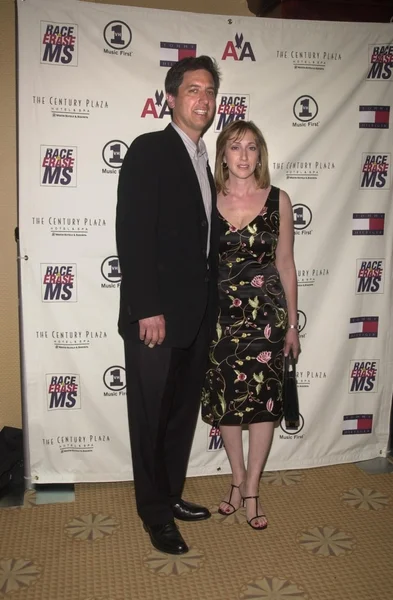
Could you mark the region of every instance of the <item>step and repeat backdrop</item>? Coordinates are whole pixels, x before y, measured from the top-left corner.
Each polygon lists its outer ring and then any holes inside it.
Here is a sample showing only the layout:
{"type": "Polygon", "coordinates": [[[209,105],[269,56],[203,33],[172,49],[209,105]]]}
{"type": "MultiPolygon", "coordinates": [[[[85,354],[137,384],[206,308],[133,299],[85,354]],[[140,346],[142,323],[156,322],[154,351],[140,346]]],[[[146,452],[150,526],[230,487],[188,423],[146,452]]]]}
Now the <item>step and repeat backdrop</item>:
{"type": "MultiPolygon", "coordinates": [[[[127,147],[138,134],[163,128],[171,121],[163,86],[167,69],[183,56],[206,54],[215,57],[223,74],[214,123],[206,135],[211,164],[214,160],[216,137],[226,124],[237,119],[252,119],[266,135],[272,181],[289,193],[293,203],[296,262],[299,286],[299,327],[302,349],[297,371],[302,419],[298,430],[287,430],[283,421],[277,427],[267,469],[294,469],[369,459],[386,453],[392,385],[392,171],[393,25],[289,21],[205,15],[75,2],[58,3],[48,0],[18,0],[19,86],[19,216],[21,260],[22,337],[24,360],[24,402],[32,478],[35,483],[127,480],[132,478],[126,411],[126,384],[122,341],[117,332],[120,273],[114,234],[117,178],[127,147]]],[[[230,471],[219,431],[198,422],[188,475],[203,475],[230,471]]]]}

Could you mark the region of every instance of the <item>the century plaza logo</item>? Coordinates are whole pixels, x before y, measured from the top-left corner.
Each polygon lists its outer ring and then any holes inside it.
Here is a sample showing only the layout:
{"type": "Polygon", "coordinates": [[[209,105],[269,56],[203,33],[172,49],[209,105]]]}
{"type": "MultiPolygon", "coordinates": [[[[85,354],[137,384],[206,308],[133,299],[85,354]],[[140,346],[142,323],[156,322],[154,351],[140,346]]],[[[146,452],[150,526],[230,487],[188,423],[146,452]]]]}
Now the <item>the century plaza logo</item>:
{"type": "Polygon", "coordinates": [[[236,33],[235,37],[235,41],[228,41],[225,47],[221,60],[232,59],[236,61],[242,61],[246,59],[249,59],[254,62],[256,60],[250,41],[244,41],[244,37],[242,33],[238,34],[236,33]]]}
{"type": "Polygon", "coordinates": [[[76,264],[58,264],[41,264],[42,298],[42,302],[77,302],[77,281],[76,264]]]}
{"type": "Polygon", "coordinates": [[[159,91],[157,89],[153,97],[148,97],[145,103],[141,114],[141,118],[145,118],[149,115],[155,119],[159,118],[160,120],[166,116],[170,117],[171,113],[163,90],[159,91]]]}
{"type": "Polygon", "coordinates": [[[356,262],[356,294],[380,294],[384,293],[384,283],[385,263],[385,259],[371,259],[368,258],[364,259],[358,259],[356,262]]]}
{"type": "Polygon", "coordinates": [[[276,49],[276,59],[282,61],[291,61],[295,70],[302,69],[309,71],[311,70],[322,71],[326,69],[328,63],[336,63],[342,60],[342,54],[333,50],[325,51],[306,49],[299,50],[284,48],[276,49]]]}
{"type": "Polygon", "coordinates": [[[218,94],[217,101],[217,105],[214,129],[216,133],[219,132],[228,124],[238,120],[248,120],[249,109],[250,105],[250,96],[247,94],[223,94],[218,94]]]}
{"type": "Polygon", "coordinates": [[[379,360],[373,359],[359,359],[350,361],[349,386],[349,393],[373,393],[377,392],[378,385],[379,365],[379,360]]]}
{"type": "Polygon", "coordinates": [[[389,44],[373,44],[369,46],[369,65],[367,75],[367,80],[372,81],[393,81],[393,45],[389,44]]]}
{"type": "Polygon", "coordinates": [[[62,66],[78,66],[78,54],[77,50],[78,40],[78,27],[76,24],[64,23],[58,23],[41,21],[41,63],[62,66]]]}
{"type": "Polygon", "coordinates": [[[308,159],[304,160],[273,162],[273,170],[280,172],[280,176],[285,171],[285,178],[289,179],[316,180],[320,177],[322,172],[331,172],[335,170],[336,164],[334,160],[313,160],[308,159]]]}
{"type": "Polygon", "coordinates": [[[46,374],[46,383],[47,405],[47,410],[64,409],[81,409],[80,378],[78,374],[52,374],[46,374]]]}
{"type": "Polygon", "coordinates": [[[41,146],[41,160],[40,158],[41,169],[40,186],[76,187],[77,183],[77,148],[73,146],[71,147],[57,146],[41,146]]]}
{"type": "Polygon", "coordinates": [[[366,153],[362,153],[360,181],[360,189],[390,190],[390,176],[391,154],[387,153],[368,152],[366,153]]]}

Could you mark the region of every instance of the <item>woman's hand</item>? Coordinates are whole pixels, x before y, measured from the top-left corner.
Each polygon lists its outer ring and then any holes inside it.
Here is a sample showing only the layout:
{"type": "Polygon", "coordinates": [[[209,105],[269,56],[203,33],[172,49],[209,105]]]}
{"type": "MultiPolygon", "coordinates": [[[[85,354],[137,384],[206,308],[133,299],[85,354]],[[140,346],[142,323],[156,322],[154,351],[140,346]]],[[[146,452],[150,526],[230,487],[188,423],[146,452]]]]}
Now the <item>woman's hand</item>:
{"type": "Polygon", "coordinates": [[[300,352],[300,348],[299,335],[298,329],[292,328],[293,329],[288,329],[287,333],[285,337],[284,350],[284,356],[288,356],[291,351],[295,360],[297,360],[300,352]]]}

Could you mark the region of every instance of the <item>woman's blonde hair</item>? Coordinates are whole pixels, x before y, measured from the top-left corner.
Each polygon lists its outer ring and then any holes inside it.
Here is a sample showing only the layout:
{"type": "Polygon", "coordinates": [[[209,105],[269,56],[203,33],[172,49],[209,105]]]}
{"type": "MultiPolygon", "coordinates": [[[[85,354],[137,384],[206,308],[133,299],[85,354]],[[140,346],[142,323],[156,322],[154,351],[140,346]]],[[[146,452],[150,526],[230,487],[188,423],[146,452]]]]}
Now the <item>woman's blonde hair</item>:
{"type": "Polygon", "coordinates": [[[270,177],[268,163],[268,154],[266,142],[259,128],[251,121],[238,120],[232,122],[224,128],[217,138],[216,147],[215,178],[216,187],[218,193],[223,192],[224,194],[228,193],[226,182],[229,176],[228,171],[223,162],[226,145],[229,140],[238,141],[242,139],[248,130],[254,135],[259,155],[259,161],[254,172],[255,179],[258,188],[267,188],[270,184],[270,177]]]}

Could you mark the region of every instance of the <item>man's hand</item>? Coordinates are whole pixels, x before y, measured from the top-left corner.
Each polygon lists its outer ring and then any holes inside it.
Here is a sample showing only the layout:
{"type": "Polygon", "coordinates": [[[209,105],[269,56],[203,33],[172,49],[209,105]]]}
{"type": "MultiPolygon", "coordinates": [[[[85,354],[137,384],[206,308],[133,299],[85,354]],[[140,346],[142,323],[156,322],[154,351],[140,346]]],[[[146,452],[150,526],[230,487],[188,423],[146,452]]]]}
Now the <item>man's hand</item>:
{"type": "Polygon", "coordinates": [[[165,337],[165,320],[163,315],[154,316],[142,319],[139,320],[139,332],[141,341],[142,341],[152,349],[156,344],[160,345],[164,341],[165,337]]]}

